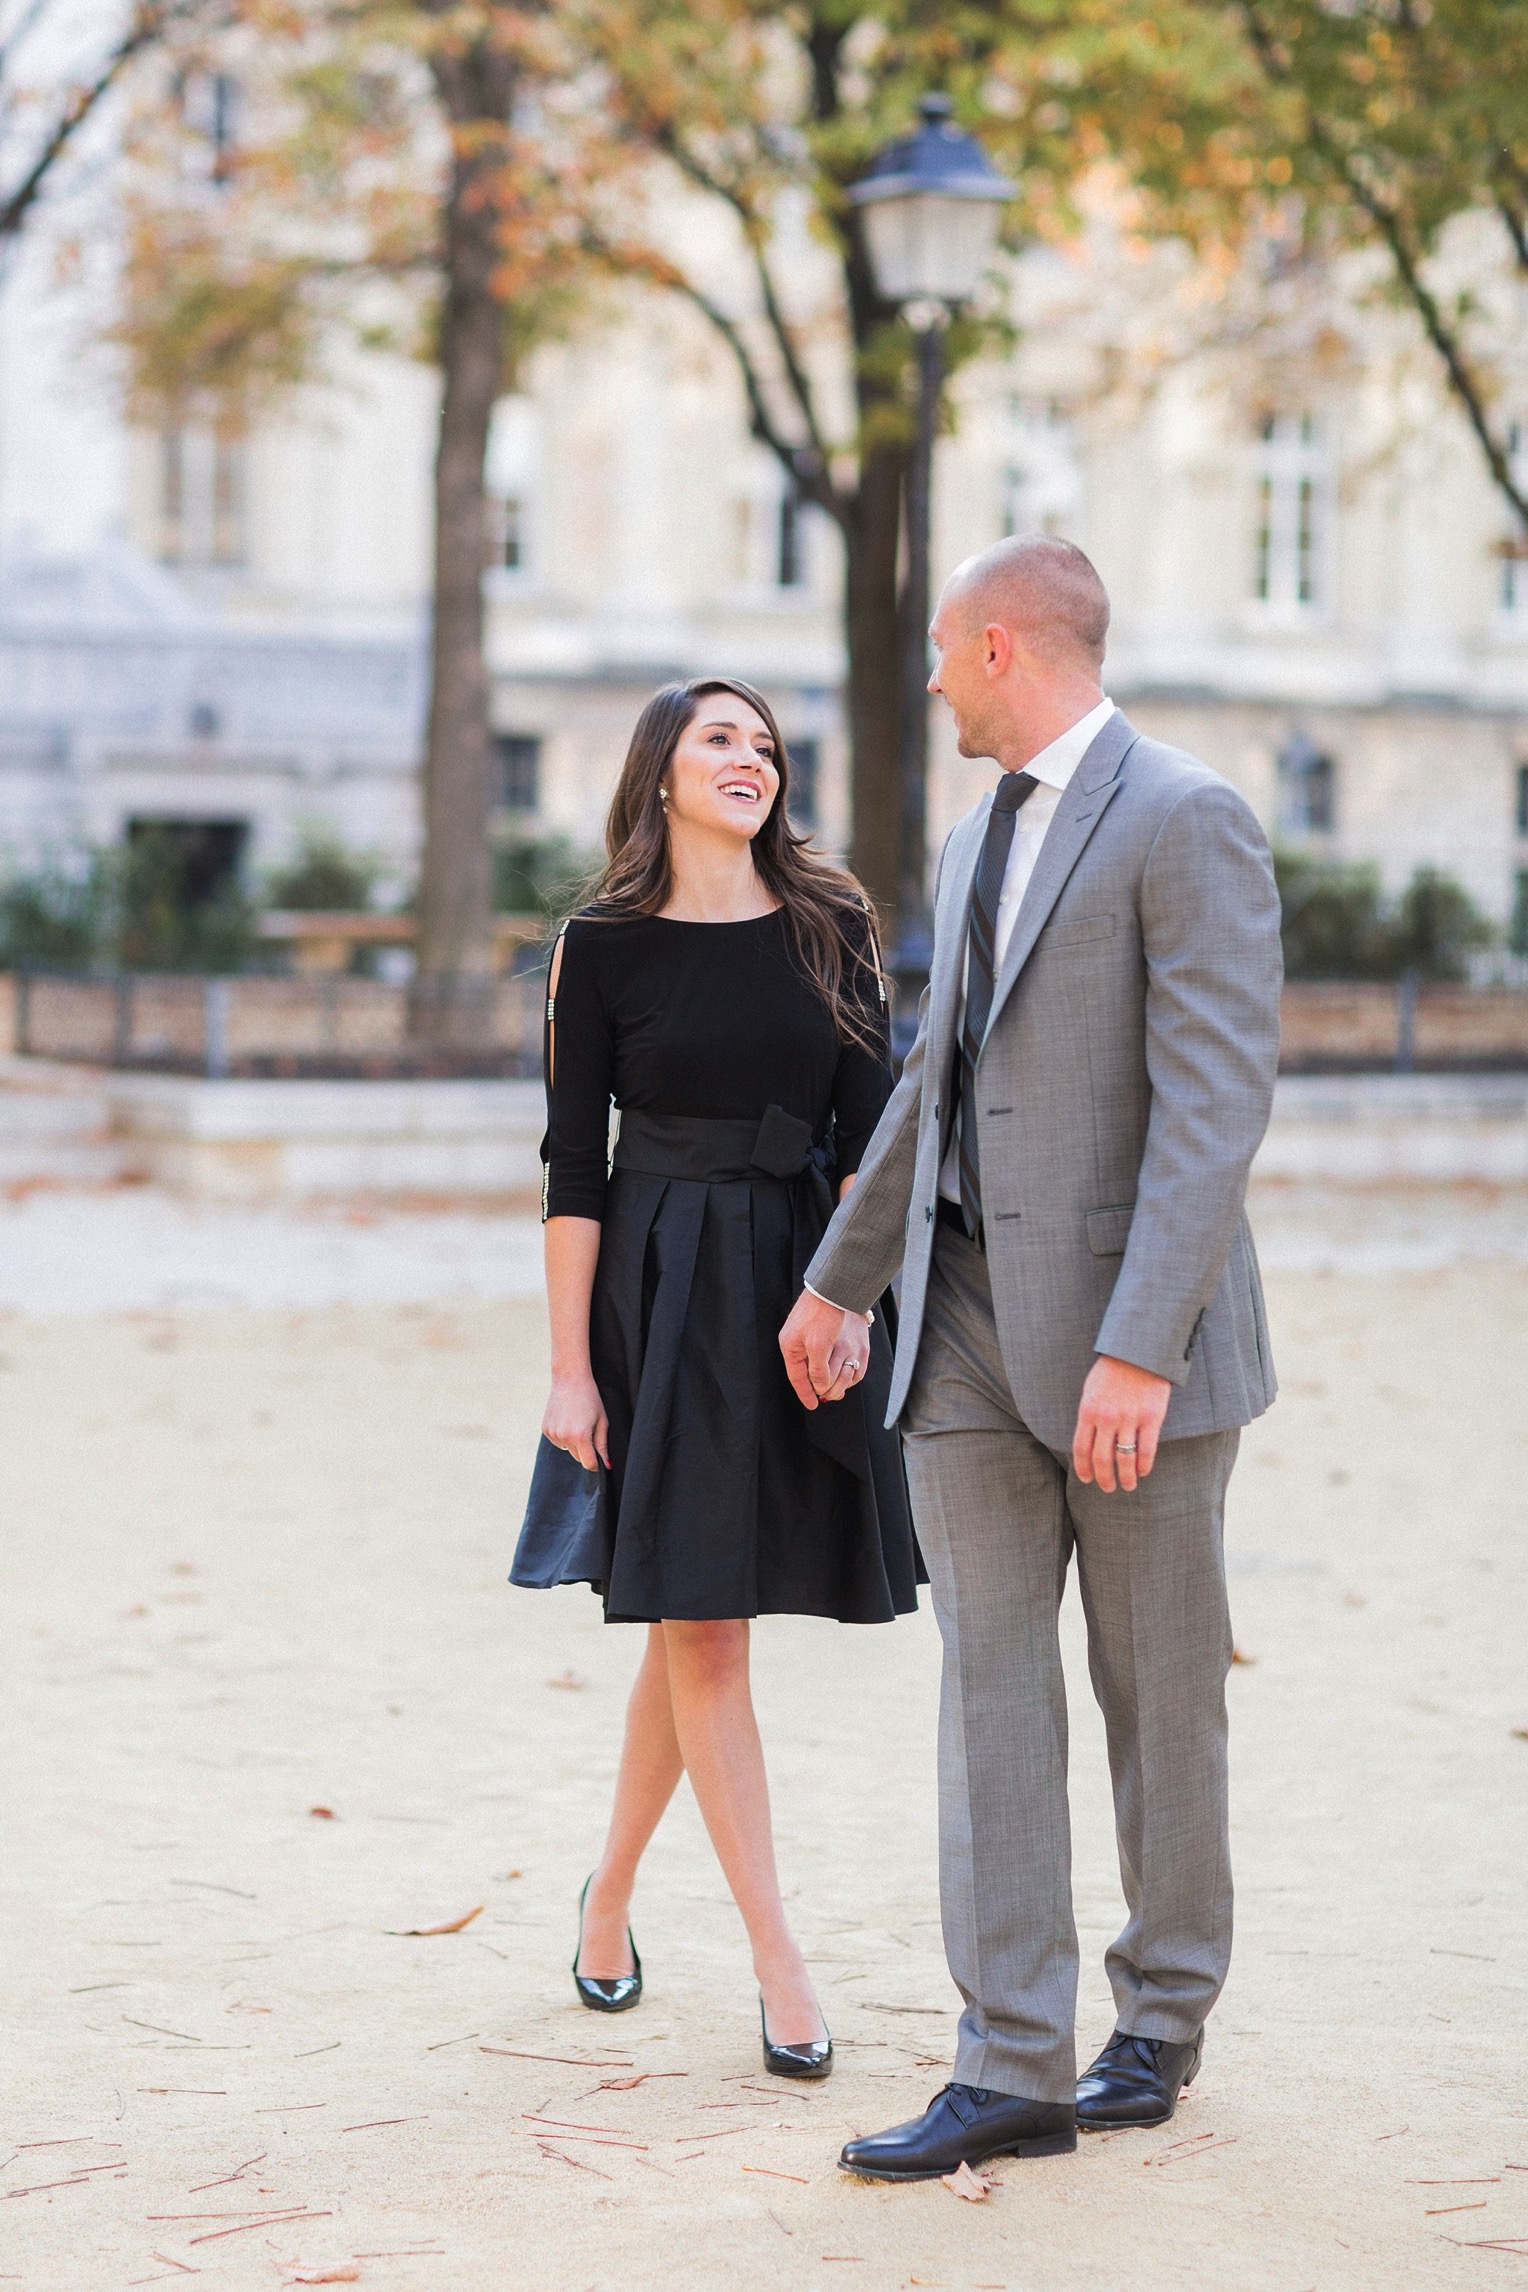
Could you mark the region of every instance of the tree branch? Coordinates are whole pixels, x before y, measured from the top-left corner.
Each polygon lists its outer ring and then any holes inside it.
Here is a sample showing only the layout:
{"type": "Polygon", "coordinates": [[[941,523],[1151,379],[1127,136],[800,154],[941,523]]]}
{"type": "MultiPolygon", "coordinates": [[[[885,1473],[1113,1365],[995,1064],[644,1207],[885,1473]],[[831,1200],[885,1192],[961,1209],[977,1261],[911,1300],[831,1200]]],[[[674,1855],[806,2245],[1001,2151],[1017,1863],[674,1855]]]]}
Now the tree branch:
{"type": "Polygon", "coordinates": [[[664,128],[656,139],[659,147],[692,183],[729,205],[741,223],[759,283],[764,311],[813,453],[825,468],[830,454],[818,420],[814,395],[779,300],[768,262],[759,219],[743,195],[712,172],[681,144],[671,127],[664,128]]]}
{"type": "Polygon", "coordinates": [[[826,462],[788,439],[773,418],[761,375],[737,321],[672,263],[645,249],[616,247],[592,232],[585,232],[586,249],[620,272],[641,276],[689,300],[731,349],[744,385],[753,436],[773,454],[802,496],[829,514],[843,531],[848,530],[850,507],[833,484],[826,462]]]}
{"type": "Polygon", "coordinates": [[[1516,208],[1503,196],[1498,196],[1494,203],[1512,243],[1518,267],[1528,274],[1528,225],[1522,212],[1516,208]]]}
{"type": "Polygon", "coordinates": [[[1528,274],[1528,172],[1517,160],[1510,147],[1503,145],[1496,153],[1494,170],[1497,180],[1494,200],[1512,242],[1519,267],[1528,274]]]}
{"type": "Polygon", "coordinates": [[[173,15],[190,12],[148,2],[139,8],[130,26],[92,80],[75,89],[62,106],[37,155],[20,184],[0,202],[0,243],[17,236],[57,162],[130,61],[158,38],[173,15]]]}
{"type": "MultiPolygon", "coordinates": [[[[1413,243],[1401,214],[1366,183],[1362,173],[1306,96],[1306,130],[1309,140],[1388,249],[1398,275],[1445,370],[1445,374],[1485,458],[1493,483],[1528,532],[1528,489],[1518,482],[1507,449],[1491,429],[1485,391],[1473,370],[1457,331],[1450,327],[1440,304],[1421,275],[1422,250],[1413,243]]],[[[1280,55],[1277,43],[1250,0],[1243,0],[1243,17],[1261,65],[1269,79],[1289,85],[1294,77],[1280,55]]]]}

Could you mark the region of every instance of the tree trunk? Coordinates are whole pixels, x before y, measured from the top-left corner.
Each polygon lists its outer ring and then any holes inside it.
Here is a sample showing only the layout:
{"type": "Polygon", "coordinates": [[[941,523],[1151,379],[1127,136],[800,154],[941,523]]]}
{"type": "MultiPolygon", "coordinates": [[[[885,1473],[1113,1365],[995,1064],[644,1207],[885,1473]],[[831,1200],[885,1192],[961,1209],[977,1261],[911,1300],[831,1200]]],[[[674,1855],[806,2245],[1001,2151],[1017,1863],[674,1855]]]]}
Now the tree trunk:
{"type": "Polygon", "coordinates": [[[424,777],[424,843],[419,890],[418,969],[411,998],[410,1031],[416,1044],[438,1050],[481,1051],[489,1047],[493,988],[491,811],[492,803],[489,685],[484,655],[485,461],[490,418],[502,386],[505,310],[496,282],[503,260],[494,176],[504,163],[504,141],[517,79],[512,61],[481,41],[462,52],[433,57],[434,80],[457,143],[444,219],[444,297],[439,328],[443,387],[434,487],[434,600],[429,717],[424,777]]]}
{"type": "Polygon", "coordinates": [[[861,447],[858,480],[845,525],[846,575],[844,619],[848,662],[848,700],[853,818],[850,864],[877,905],[886,943],[896,942],[901,851],[901,663],[898,568],[904,490],[911,439],[906,427],[906,404],[895,363],[885,357],[887,329],[900,323],[897,310],[882,301],[876,289],[860,220],[850,212],[844,240],[844,284],[856,365],[855,398],[861,447]]]}
{"type": "Polygon", "coordinates": [[[900,849],[900,655],[897,574],[905,453],[899,446],[882,443],[864,457],[846,536],[845,628],[848,665],[848,717],[851,753],[852,836],[849,863],[877,905],[888,944],[896,938],[900,849]]]}

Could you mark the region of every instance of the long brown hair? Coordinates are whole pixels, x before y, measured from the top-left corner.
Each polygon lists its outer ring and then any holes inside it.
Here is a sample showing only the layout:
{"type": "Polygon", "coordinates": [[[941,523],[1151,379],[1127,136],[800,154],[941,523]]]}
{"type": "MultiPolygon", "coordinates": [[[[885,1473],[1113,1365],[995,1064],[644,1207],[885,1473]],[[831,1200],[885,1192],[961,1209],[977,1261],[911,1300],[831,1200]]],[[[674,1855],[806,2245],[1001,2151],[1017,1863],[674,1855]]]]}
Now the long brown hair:
{"type": "Polygon", "coordinates": [[[655,915],[666,905],[674,884],[668,827],[661,790],[679,740],[706,695],[730,693],[758,713],[770,735],[780,784],[772,808],[751,844],[754,864],[763,886],[783,907],[799,964],[824,999],[840,1039],[878,1048],[877,1017],[886,997],[880,974],[874,910],[854,877],[825,860],[787,817],[790,759],[773,712],[762,694],[739,678],[705,677],[668,684],[651,697],[637,720],[606,819],[607,864],[592,893],[592,913],[612,919],[655,915]]]}

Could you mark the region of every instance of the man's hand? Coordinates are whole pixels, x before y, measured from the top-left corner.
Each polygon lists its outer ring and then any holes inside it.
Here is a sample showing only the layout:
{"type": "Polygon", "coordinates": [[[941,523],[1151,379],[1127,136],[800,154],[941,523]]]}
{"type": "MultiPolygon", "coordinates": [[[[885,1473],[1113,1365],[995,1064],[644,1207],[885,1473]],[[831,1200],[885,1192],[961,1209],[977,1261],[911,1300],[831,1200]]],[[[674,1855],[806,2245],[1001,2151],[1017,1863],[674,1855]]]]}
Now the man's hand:
{"type": "Polygon", "coordinates": [[[1100,1354],[1084,1384],[1073,1444],[1073,1462],[1079,1481],[1096,1484],[1104,1493],[1131,1492],[1153,1469],[1161,1428],[1173,1390],[1170,1381],[1123,1360],[1100,1354]]]}
{"type": "Polygon", "coordinates": [[[805,1409],[814,1410],[821,1401],[839,1401],[863,1376],[869,1353],[869,1318],[840,1308],[804,1289],[780,1333],[779,1341],[789,1381],[805,1409]]]}

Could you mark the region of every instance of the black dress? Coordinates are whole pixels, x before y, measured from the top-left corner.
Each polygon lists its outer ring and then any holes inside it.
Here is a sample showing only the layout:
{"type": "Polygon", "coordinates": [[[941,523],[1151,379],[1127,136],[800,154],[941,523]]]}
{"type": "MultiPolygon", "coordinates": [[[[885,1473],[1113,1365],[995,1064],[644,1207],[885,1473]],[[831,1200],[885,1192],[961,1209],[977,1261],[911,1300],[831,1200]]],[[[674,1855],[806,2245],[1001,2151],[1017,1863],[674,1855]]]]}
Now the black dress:
{"type": "MultiPolygon", "coordinates": [[[[872,961],[849,964],[876,1049],[840,1043],[826,1005],[798,961],[783,912],[732,925],[577,916],[566,929],[554,1006],[549,1002],[545,1215],[596,1218],[603,1226],[591,1311],[591,1364],[610,1421],[609,1572],[601,1590],[608,1620],[715,1620],[794,1612],[869,1624],[914,1609],[920,1575],[897,1436],[883,1429],[891,1361],[884,1314],[877,1316],[867,1377],[841,1401],[806,1412],[787,1382],[777,1339],[845,1176],[856,1169],[891,1089],[883,997],[872,961]],[[621,1116],[613,1158],[608,1147],[612,1100],[621,1116]]],[[[864,957],[869,926],[850,924],[864,957]]]]}

